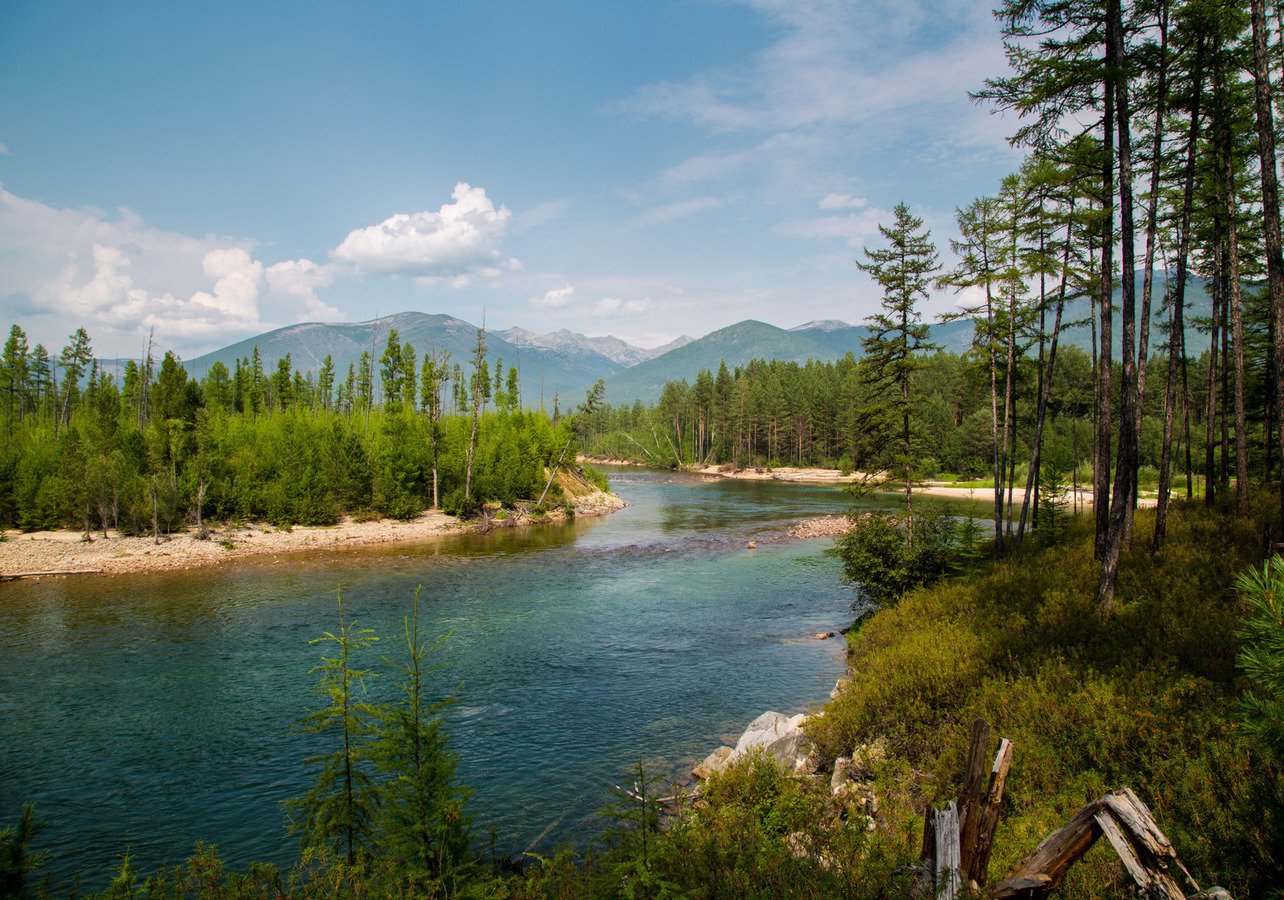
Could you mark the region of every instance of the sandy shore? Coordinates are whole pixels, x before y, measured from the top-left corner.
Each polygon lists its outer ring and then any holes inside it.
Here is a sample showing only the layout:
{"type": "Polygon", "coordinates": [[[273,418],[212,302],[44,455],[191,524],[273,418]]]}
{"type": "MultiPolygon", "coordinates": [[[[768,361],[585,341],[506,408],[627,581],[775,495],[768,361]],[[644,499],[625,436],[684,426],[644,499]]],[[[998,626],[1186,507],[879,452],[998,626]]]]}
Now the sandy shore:
{"type": "MultiPolygon", "coordinates": [[[[835,469],[800,467],[777,467],[770,469],[755,467],[741,468],[731,464],[701,466],[687,465],[681,470],[696,475],[742,480],[845,484],[863,481],[871,476],[858,472],[845,474],[835,469]]],[[[576,461],[580,463],[627,466],[644,466],[631,460],[580,455],[576,461]]]]}
{"type": "MultiPolygon", "coordinates": [[[[540,517],[506,511],[506,518],[464,522],[441,512],[429,512],[409,521],[383,519],[360,523],[347,519],[334,526],[296,526],[286,531],[261,523],[211,529],[209,540],[198,540],[194,531],[173,535],[159,544],[150,537],[126,537],[110,530],[106,538],[96,531],[91,542],[84,542],[80,532],[62,531],[26,533],[9,530],[0,546],[0,580],[37,573],[114,574],[190,569],[259,556],[394,543],[411,543],[435,539],[443,535],[486,531],[496,527],[512,527],[563,521],[566,515],[560,508],[540,517]]],[[[595,491],[574,499],[576,516],[588,518],[606,515],[626,505],[616,495],[595,491]]]]}

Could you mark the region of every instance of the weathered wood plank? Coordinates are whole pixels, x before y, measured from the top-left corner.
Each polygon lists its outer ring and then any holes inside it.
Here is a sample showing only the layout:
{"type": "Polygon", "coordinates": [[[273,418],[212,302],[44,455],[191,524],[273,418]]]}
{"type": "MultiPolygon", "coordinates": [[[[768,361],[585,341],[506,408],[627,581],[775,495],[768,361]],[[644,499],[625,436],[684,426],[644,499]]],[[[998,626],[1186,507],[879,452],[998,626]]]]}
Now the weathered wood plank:
{"type": "Polygon", "coordinates": [[[1153,883],[1148,867],[1144,864],[1114,818],[1108,810],[1100,810],[1094,817],[1097,824],[1120,858],[1129,874],[1140,887],[1149,888],[1153,883]]]}
{"type": "Polygon", "coordinates": [[[1051,880],[1046,874],[1007,879],[998,885],[993,892],[992,896],[997,900],[1025,900],[1025,898],[1042,898],[1051,890],[1051,880]]]}
{"type": "Polygon", "coordinates": [[[1174,848],[1160,828],[1146,804],[1128,787],[1109,793],[1104,799],[1111,813],[1128,832],[1141,849],[1153,859],[1153,864],[1147,865],[1153,880],[1171,897],[1184,897],[1176,880],[1169,872],[1174,867],[1182,873],[1193,890],[1199,892],[1199,885],[1182,864],[1174,848]]]}
{"type": "Polygon", "coordinates": [[[975,849],[966,869],[965,876],[981,885],[985,883],[1007,776],[1012,762],[1013,744],[1006,738],[1002,738],[992,767],[979,828],[975,841],[975,849]]]}
{"type": "Polygon", "coordinates": [[[975,854],[977,837],[983,810],[982,802],[985,789],[986,760],[991,727],[986,720],[978,717],[973,724],[967,768],[962,791],[957,806],[960,831],[960,871],[969,872],[971,860],[975,854]]]}
{"type": "Polygon", "coordinates": [[[1127,787],[1110,793],[1103,798],[1113,814],[1125,828],[1137,838],[1149,852],[1158,859],[1174,860],[1178,858],[1174,848],[1160,829],[1146,805],[1127,787]]]}
{"type": "Polygon", "coordinates": [[[935,895],[938,900],[956,900],[962,884],[960,865],[960,845],[959,818],[956,804],[952,801],[946,808],[935,812],[935,872],[936,884],[935,895]]]}
{"type": "Polygon", "coordinates": [[[1095,814],[1105,806],[1103,800],[1096,800],[1084,807],[1064,826],[1044,839],[1035,850],[1015,867],[1005,881],[1037,876],[1043,874],[1048,876],[1051,889],[1061,882],[1066,872],[1093,844],[1100,833],[1095,821],[1095,814]]]}

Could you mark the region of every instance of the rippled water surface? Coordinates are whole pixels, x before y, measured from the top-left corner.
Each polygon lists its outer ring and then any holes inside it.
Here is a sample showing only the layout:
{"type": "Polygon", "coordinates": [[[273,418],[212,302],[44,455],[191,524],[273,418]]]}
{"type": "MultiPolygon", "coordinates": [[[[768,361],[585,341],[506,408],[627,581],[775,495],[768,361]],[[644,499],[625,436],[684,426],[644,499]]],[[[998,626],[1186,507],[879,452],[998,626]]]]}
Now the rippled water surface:
{"type": "MultiPolygon", "coordinates": [[[[350,613],[383,636],[379,652],[395,655],[415,586],[423,584],[427,631],[450,636],[440,654],[439,693],[460,696],[447,718],[482,837],[493,824],[501,851],[546,850],[561,839],[587,840],[597,833],[609,782],[638,760],[661,760],[677,772],[765,709],[796,710],[824,697],[841,670],[841,643],[807,637],[849,623],[852,590],[842,585],[830,540],[775,540],[796,519],[845,510],[850,500],[833,487],[714,480],[638,470],[614,470],[611,483],[630,507],[605,519],[444,539],[423,545],[351,550],[171,574],[74,578],[0,585],[0,822],[13,820],[21,800],[34,799],[49,825],[42,838],[61,877],[80,871],[86,885],[98,885],[126,849],[142,872],[186,858],[197,839],[212,842],[238,867],[256,858],[288,865],[297,854],[279,805],[309,786],[301,760],[322,746],[291,725],[318,701],[312,691],[319,650],[307,642],[336,623],[335,592],[340,584],[350,613]]],[[[389,675],[371,691],[383,696],[397,687],[389,675]]]]}

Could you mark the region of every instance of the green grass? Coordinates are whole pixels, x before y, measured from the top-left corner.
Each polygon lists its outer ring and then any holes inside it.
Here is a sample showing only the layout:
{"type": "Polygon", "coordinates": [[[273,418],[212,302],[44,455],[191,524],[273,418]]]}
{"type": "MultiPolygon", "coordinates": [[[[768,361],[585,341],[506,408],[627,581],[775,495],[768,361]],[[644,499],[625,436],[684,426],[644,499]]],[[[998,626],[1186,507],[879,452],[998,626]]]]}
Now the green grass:
{"type": "MultiPolygon", "coordinates": [[[[1284,791],[1277,762],[1241,738],[1229,714],[1243,686],[1234,664],[1241,610],[1232,577],[1261,558],[1261,524],[1192,507],[1180,509],[1170,521],[1168,545],[1155,557],[1148,552],[1152,516],[1139,512],[1133,549],[1121,564],[1117,611],[1101,616],[1093,601],[1098,567],[1092,557],[1089,523],[1080,517],[1063,547],[1040,551],[1031,548],[979,575],[911,593],[849,634],[851,685],[810,729],[827,760],[876,739],[884,739],[896,764],[880,775],[878,787],[887,798],[884,826],[903,843],[912,843],[926,806],[957,796],[971,722],[981,715],[1016,746],[990,874],[997,879],[1087,801],[1115,787],[1130,786],[1147,802],[1200,884],[1222,884],[1238,896],[1253,896],[1284,879],[1284,791]]],[[[1066,896],[1129,896],[1117,859],[1096,850],[1070,874],[1066,896]]]]}

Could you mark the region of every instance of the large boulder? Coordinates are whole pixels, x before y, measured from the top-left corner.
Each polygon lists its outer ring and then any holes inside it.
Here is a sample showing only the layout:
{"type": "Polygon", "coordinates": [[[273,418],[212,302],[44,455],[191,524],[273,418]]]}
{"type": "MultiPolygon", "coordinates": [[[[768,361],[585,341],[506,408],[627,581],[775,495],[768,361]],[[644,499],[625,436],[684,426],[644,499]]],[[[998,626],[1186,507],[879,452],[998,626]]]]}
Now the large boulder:
{"type": "Polygon", "coordinates": [[[788,769],[794,769],[799,756],[804,756],[808,740],[801,728],[806,716],[800,714],[790,718],[776,712],[767,712],[752,721],[740,738],[727,762],[740,759],[753,750],[759,749],[765,754],[774,758],[788,769]]]}
{"type": "Polygon", "coordinates": [[[702,762],[693,768],[692,773],[697,779],[703,780],[725,768],[733,752],[732,748],[723,746],[710,753],[702,762]]]}

